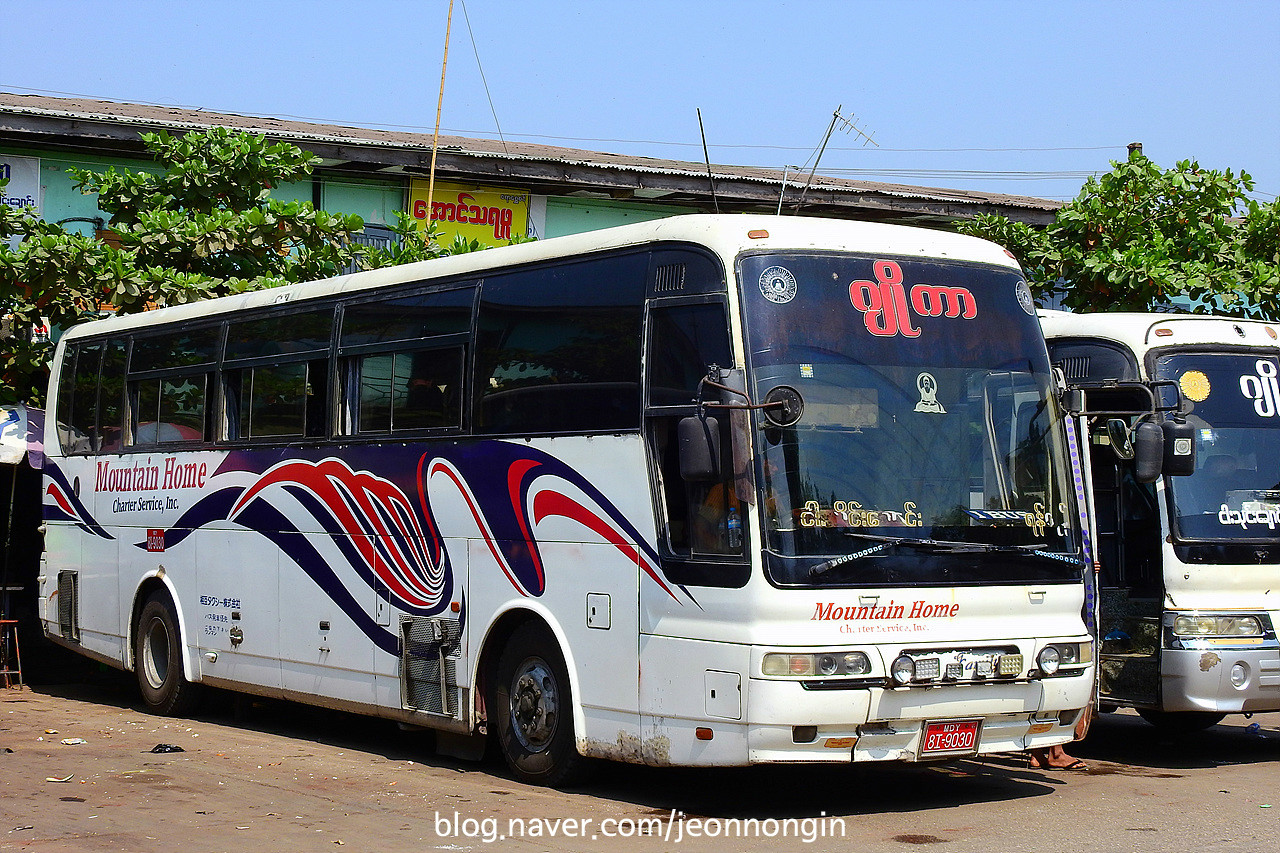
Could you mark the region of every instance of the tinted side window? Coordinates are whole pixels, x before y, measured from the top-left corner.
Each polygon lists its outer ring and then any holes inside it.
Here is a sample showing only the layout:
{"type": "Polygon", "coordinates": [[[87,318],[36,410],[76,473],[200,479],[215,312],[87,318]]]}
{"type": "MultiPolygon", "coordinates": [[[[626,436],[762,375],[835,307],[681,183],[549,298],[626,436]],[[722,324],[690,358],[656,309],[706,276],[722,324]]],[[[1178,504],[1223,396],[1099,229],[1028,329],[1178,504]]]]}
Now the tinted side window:
{"type": "Polygon", "coordinates": [[[76,365],[70,415],[66,421],[72,430],[74,452],[90,452],[98,447],[96,423],[97,391],[103,344],[98,342],[81,345],[76,365]]]}
{"type": "Polygon", "coordinates": [[[271,315],[243,322],[233,323],[229,326],[224,357],[227,361],[275,356],[326,352],[329,348],[334,308],[328,307],[323,310],[271,315]]]}
{"type": "Polygon", "coordinates": [[[128,351],[127,340],[112,340],[106,342],[103,356],[98,397],[98,424],[99,438],[98,449],[105,451],[119,451],[124,443],[125,414],[125,375],[128,351]]]}
{"type": "Polygon", "coordinates": [[[474,289],[468,288],[411,295],[373,302],[350,304],[344,307],[342,327],[341,346],[345,348],[402,341],[408,341],[454,334],[466,334],[470,332],[474,289]]]}
{"type": "Polygon", "coordinates": [[[370,354],[359,358],[359,416],[358,429],[359,433],[401,432],[432,429],[456,429],[461,427],[463,347],[449,347],[370,354]]]}
{"type": "Polygon", "coordinates": [[[209,327],[204,329],[186,330],[136,339],[130,368],[132,372],[138,372],[187,366],[212,365],[216,361],[220,327],[209,327]]]}
{"type": "Polygon", "coordinates": [[[124,372],[128,345],[126,340],[103,340],[69,345],[64,357],[58,392],[58,416],[60,427],[60,442],[65,453],[87,453],[103,450],[114,451],[120,448],[124,422],[124,372]]]}
{"type": "Polygon", "coordinates": [[[477,398],[474,414],[476,432],[494,434],[545,432],[581,432],[637,429],[640,421],[640,347],[647,255],[636,254],[577,262],[495,276],[484,281],[478,327],[475,382],[477,398]]]}
{"type": "Polygon", "coordinates": [[[324,435],[325,422],[325,391],[327,387],[327,360],[316,360],[308,362],[295,362],[241,369],[238,373],[239,398],[237,402],[238,422],[237,438],[262,438],[311,437],[324,435]]]}
{"type": "Polygon", "coordinates": [[[653,308],[650,314],[650,347],[647,359],[650,373],[649,392],[651,406],[689,405],[695,400],[699,380],[706,375],[708,365],[715,364],[726,368],[732,366],[725,309],[721,303],[706,303],[653,308]]]}
{"type": "MultiPolygon", "coordinates": [[[[67,454],[88,452],[89,447],[89,436],[74,426],[76,415],[74,411],[78,387],[81,380],[77,373],[82,345],[77,343],[67,344],[63,358],[57,394],[57,417],[58,433],[62,452],[67,454]]],[[[89,356],[85,356],[85,365],[96,360],[89,356]]]]}
{"type": "Polygon", "coordinates": [[[200,371],[139,380],[134,382],[137,415],[133,432],[134,444],[141,445],[204,441],[206,437],[206,406],[209,375],[200,371]]]}

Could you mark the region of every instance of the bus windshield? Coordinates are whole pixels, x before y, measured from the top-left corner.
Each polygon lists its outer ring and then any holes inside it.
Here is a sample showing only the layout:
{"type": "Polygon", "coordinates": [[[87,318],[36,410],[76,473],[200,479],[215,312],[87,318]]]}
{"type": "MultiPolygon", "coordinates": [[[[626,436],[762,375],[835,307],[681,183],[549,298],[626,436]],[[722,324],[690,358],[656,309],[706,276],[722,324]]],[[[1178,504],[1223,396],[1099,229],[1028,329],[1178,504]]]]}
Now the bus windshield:
{"type": "Polygon", "coordinates": [[[1079,579],[1080,562],[1071,522],[1075,502],[1070,487],[1062,419],[1051,393],[1050,366],[1028,290],[1017,270],[974,264],[817,253],[747,256],[741,263],[753,393],[758,401],[780,384],[796,390],[804,404],[796,424],[779,428],[760,415],[760,481],[767,571],[776,584],[820,586],[995,583],[1079,579]]]}
{"type": "Polygon", "coordinates": [[[1280,366],[1274,350],[1223,354],[1188,352],[1161,355],[1155,362],[1156,378],[1176,381],[1192,407],[1188,419],[1198,427],[1196,471],[1192,475],[1170,479],[1176,536],[1181,539],[1226,541],[1275,540],[1280,534],[1280,366]]]}

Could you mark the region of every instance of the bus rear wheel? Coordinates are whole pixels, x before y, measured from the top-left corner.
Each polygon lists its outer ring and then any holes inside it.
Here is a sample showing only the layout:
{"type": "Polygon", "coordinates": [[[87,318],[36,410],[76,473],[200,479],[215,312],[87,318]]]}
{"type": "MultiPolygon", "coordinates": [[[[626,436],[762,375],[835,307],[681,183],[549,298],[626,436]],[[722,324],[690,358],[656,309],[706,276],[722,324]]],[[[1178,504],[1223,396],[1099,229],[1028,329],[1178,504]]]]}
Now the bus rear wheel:
{"type": "Polygon", "coordinates": [[[522,782],[546,786],[561,786],[580,781],[587,771],[587,760],[577,752],[572,709],[572,700],[566,666],[554,640],[546,629],[534,623],[526,623],[515,630],[507,642],[498,660],[490,709],[490,718],[498,746],[510,770],[522,782]]]}
{"type": "Polygon", "coordinates": [[[1145,720],[1163,732],[1171,735],[1190,734],[1210,728],[1225,718],[1226,713],[1192,711],[1188,712],[1173,712],[1144,709],[1138,709],[1138,714],[1145,720]]]}
{"type": "Polygon", "coordinates": [[[199,685],[185,679],[182,661],[182,641],[173,607],[168,595],[163,593],[153,593],[144,604],[135,627],[135,673],[144,704],[151,713],[167,716],[179,716],[193,710],[199,698],[199,685]]]}

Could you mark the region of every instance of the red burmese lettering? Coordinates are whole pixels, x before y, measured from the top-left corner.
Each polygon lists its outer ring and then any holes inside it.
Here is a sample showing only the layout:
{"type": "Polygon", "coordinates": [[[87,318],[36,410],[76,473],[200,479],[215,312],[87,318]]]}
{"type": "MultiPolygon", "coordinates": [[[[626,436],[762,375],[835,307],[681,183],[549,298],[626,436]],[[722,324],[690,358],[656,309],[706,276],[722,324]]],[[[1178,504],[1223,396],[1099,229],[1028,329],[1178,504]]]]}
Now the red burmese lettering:
{"type": "Polygon", "coordinates": [[[900,265],[891,261],[877,261],[872,265],[876,281],[853,281],[850,286],[850,298],[852,305],[864,315],[864,324],[871,334],[883,337],[901,335],[911,338],[920,336],[920,330],[912,326],[903,281],[903,276],[900,265]]]}
{"type": "Polygon", "coordinates": [[[976,300],[967,288],[920,284],[911,288],[911,304],[916,313],[922,316],[934,317],[943,316],[954,318],[974,319],[977,315],[976,300]]]}

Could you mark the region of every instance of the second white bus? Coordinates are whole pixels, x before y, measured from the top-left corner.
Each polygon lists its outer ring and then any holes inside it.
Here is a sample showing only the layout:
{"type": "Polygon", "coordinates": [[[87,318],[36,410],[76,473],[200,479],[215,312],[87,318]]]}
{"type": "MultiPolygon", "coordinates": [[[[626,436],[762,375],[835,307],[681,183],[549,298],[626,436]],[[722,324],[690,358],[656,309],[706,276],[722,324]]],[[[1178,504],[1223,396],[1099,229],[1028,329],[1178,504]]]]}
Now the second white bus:
{"type": "Polygon", "coordinates": [[[1181,414],[1195,440],[1195,473],[1144,484],[1134,477],[1133,464],[1112,452],[1104,418],[1095,419],[1088,430],[1092,500],[1100,571],[1100,700],[1103,706],[1131,707],[1158,726],[1186,732],[1211,726],[1228,714],[1280,710],[1280,649],[1275,630],[1280,611],[1280,359],[1277,324],[1221,317],[1157,314],[1043,312],[1042,319],[1053,363],[1065,372],[1068,382],[1116,385],[1106,393],[1135,412],[1151,405],[1140,383],[1153,387],[1156,404],[1181,414]]]}

